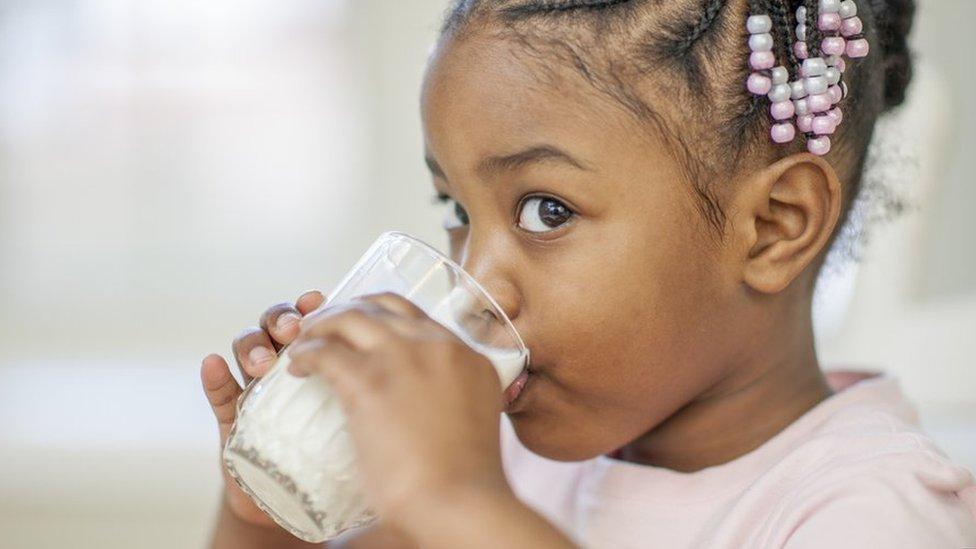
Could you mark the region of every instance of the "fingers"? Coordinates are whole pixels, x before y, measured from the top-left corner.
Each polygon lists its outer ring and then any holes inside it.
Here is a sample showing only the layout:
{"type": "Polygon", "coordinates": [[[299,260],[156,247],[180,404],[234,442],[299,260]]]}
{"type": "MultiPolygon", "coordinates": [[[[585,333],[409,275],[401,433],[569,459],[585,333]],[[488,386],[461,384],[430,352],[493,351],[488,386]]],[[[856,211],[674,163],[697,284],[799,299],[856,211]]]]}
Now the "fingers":
{"type": "Polygon", "coordinates": [[[345,341],[349,346],[358,351],[369,351],[381,345],[388,344],[398,336],[408,336],[417,331],[416,322],[393,314],[386,309],[371,303],[354,302],[339,307],[325,309],[322,314],[316,314],[316,318],[306,317],[308,324],[303,319],[303,331],[289,350],[289,356],[294,360],[311,341],[329,336],[335,336],[345,341]]]}
{"type": "Polygon", "coordinates": [[[294,305],[284,302],[269,307],[259,318],[259,327],[251,327],[244,330],[236,337],[232,345],[235,361],[245,383],[249,383],[254,377],[263,377],[274,363],[281,348],[293,342],[299,332],[299,323],[303,315],[315,310],[325,302],[325,297],[319,290],[310,290],[299,296],[294,305]]]}
{"type": "Polygon", "coordinates": [[[321,374],[341,401],[348,412],[355,404],[355,395],[363,390],[369,377],[376,373],[364,363],[364,355],[356,350],[340,337],[332,335],[309,341],[306,349],[297,354],[289,366],[289,371],[294,375],[302,377],[316,373],[321,374]]]}
{"type": "Polygon", "coordinates": [[[290,303],[282,302],[269,307],[259,318],[259,327],[269,334],[271,342],[275,351],[292,342],[299,332],[299,322],[302,316],[296,306],[290,303]]]}
{"type": "Polygon", "coordinates": [[[380,293],[356,297],[353,301],[363,301],[377,304],[390,311],[406,318],[421,319],[428,317],[425,311],[415,304],[403,296],[390,292],[380,293]]]}
{"type": "Polygon", "coordinates": [[[233,353],[246,383],[250,382],[255,377],[261,377],[265,375],[277,358],[277,354],[273,351],[274,346],[268,333],[258,327],[249,327],[242,331],[234,340],[232,346],[233,353]]]}
{"type": "Polygon", "coordinates": [[[212,354],[203,359],[200,372],[203,388],[218,423],[221,445],[226,440],[236,416],[236,405],[238,397],[243,391],[231,374],[227,363],[220,355],[212,354]]]}
{"type": "Polygon", "coordinates": [[[325,302],[325,296],[318,290],[310,290],[301,295],[296,302],[296,306],[301,315],[306,315],[318,308],[325,302]]]}

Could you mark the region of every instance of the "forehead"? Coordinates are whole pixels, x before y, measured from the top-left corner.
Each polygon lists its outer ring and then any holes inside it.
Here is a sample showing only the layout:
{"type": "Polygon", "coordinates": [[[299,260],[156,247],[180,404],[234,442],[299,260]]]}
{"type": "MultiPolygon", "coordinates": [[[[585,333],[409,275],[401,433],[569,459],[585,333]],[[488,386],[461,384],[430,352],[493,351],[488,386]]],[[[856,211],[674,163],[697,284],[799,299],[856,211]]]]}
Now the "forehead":
{"type": "Polygon", "coordinates": [[[608,98],[598,93],[570,67],[559,66],[558,61],[534,57],[517,43],[496,35],[481,33],[458,38],[448,36],[443,39],[431,58],[425,79],[422,97],[422,114],[428,149],[442,164],[458,163],[540,142],[552,142],[571,149],[597,151],[648,145],[649,136],[636,120],[608,98]]]}

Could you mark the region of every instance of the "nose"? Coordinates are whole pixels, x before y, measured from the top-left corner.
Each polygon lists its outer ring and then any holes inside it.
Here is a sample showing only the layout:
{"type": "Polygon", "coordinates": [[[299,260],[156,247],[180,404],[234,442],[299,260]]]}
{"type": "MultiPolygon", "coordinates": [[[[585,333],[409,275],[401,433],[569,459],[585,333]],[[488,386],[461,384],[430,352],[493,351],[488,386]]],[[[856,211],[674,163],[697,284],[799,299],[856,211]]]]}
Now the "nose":
{"type": "Polygon", "coordinates": [[[519,315],[521,308],[521,299],[516,286],[511,276],[515,270],[515,266],[512,262],[515,255],[506,249],[504,241],[499,238],[495,239],[490,238],[476,239],[472,237],[468,241],[459,264],[468,273],[487,291],[510,320],[514,322],[519,315]]]}

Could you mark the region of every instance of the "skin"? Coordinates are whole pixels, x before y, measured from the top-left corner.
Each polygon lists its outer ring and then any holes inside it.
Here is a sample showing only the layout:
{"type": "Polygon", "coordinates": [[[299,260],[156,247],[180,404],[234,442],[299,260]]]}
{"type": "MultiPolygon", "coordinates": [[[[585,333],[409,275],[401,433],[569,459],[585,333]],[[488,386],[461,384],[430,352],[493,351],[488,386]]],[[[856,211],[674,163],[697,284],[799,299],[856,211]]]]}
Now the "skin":
{"type": "MultiPolygon", "coordinates": [[[[700,218],[690,186],[667,144],[612,101],[591,92],[567,70],[562,81],[544,87],[508,43],[475,34],[460,40],[446,37],[432,56],[421,99],[428,161],[436,190],[459,202],[470,222],[450,228],[451,254],[493,294],[531,348],[533,375],[510,418],[521,441],[533,452],[558,460],[581,460],[618,450],[620,459],[687,472],[727,462],[752,451],[831,394],[815,356],[810,310],[815,276],[841,213],[842,189],[835,170],[825,159],[804,153],[773,161],[759,158],[721,183],[728,225],[719,237],[700,218]],[[519,209],[528,197],[554,198],[574,212],[569,221],[539,233],[539,218],[519,209]],[[536,152],[516,163],[510,155],[534,148],[536,152]]],[[[323,375],[336,386],[351,417],[350,431],[364,465],[368,495],[384,521],[361,538],[385,534],[385,540],[355,546],[410,546],[471,546],[487,528],[508,538],[487,540],[493,546],[568,547],[569,541],[515,499],[502,474],[498,450],[499,387],[486,361],[396,296],[378,296],[341,310],[324,309],[278,331],[276,318],[309,314],[313,299],[293,305],[280,304],[264,315],[262,327],[245,332],[235,343],[235,355],[245,372],[259,376],[270,363],[251,360],[255,347],[277,348],[296,337],[293,367],[301,375],[323,375]]],[[[225,430],[216,391],[233,395],[226,363],[214,354],[203,361],[204,384],[225,430]]],[[[257,525],[253,511],[228,488],[227,505],[236,520],[257,525]]],[[[649,97],[667,116],[667,99],[649,97]]]]}

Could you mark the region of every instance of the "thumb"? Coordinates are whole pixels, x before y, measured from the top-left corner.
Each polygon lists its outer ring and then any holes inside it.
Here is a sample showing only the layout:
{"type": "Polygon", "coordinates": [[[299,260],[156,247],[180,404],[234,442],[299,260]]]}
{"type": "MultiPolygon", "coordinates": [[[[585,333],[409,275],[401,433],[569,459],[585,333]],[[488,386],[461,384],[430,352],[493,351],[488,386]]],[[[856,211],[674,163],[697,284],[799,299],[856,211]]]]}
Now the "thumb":
{"type": "Polygon", "coordinates": [[[218,423],[221,445],[225,442],[236,417],[236,404],[242,389],[231,374],[227,362],[220,355],[212,354],[203,359],[200,373],[204,390],[218,423]]]}

